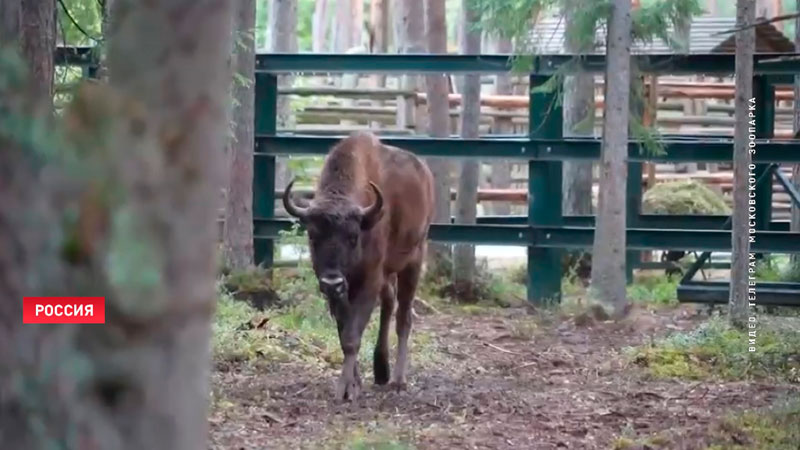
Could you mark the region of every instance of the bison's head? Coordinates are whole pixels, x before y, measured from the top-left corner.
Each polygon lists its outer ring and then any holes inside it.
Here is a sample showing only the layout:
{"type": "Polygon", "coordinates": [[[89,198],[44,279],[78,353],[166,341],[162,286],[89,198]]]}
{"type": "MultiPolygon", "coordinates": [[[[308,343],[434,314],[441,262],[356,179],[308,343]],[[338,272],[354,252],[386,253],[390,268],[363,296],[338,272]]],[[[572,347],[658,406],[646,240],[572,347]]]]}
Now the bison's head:
{"type": "Polygon", "coordinates": [[[383,196],[380,190],[374,183],[370,183],[377,200],[370,206],[362,207],[349,198],[344,196],[316,199],[307,206],[300,206],[291,199],[291,190],[295,180],[292,180],[285,189],[283,201],[287,213],[299,219],[307,231],[312,264],[319,283],[320,290],[331,302],[340,303],[346,301],[348,292],[347,275],[360,265],[362,260],[362,233],[371,229],[382,216],[383,196]]]}

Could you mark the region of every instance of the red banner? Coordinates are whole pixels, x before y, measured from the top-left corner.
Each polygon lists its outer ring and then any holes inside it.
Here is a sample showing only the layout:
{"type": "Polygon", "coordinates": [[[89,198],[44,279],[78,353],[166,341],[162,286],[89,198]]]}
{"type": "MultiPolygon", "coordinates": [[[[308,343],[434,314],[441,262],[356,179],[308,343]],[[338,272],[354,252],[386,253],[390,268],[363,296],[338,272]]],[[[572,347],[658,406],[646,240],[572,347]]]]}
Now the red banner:
{"type": "Polygon", "coordinates": [[[23,323],[30,324],[94,324],[105,323],[105,297],[23,297],[23,323]]]}

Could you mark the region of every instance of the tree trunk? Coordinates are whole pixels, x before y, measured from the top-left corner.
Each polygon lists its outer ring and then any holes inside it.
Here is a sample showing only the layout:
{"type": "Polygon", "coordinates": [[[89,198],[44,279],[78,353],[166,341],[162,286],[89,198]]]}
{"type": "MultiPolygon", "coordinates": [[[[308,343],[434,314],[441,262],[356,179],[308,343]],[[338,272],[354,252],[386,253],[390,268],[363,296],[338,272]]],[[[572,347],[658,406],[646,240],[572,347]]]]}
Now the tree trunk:
{"type": "MultiPolygon", "coordinates": [[[[496,159],[491,162],[491,187],[498,189],[507,189],[511,187],[511,163],[507,161],[503,161],[496,159]]],[[[507,74],[497,74],[495,81],[495,93],[498,95],[513,95],[512,78],[507,74]]],[[[494,120],[495,125],[494,134],[514,134],[514,127],[510,118],[498,118],[494,120]]],[[[495,39],[496,52],[502,54],[512,54],[513,50],[513,45],[510,39],[497,36],[495,39]]],[[[511,205],[507,202],[491,202],[492,214],[501,215],[507,215],[511,214],[511,205]]]]}
{"type": "MultiPolygon", "coordinates": [[[[418,0],[400,0],[395,3],[396,10],[394,15],[395,21],[395,28],[397,35],[397,49],[399,53],[422,53],[426,52],[425,35],[425,28],[423,3],[418,0]]],[[[397,117],[398,127],[407,128],[413,124],[418,132],[423,132],[423,125],[417,116],[415,121],[418,109],[415,97],[411,98],[400,96],[397,99],[398,108],[397,117]]],[[[416,75],[403,75],[400,80],[402,89],[416,92],[420,87],[420,77],[416,75]]]]}
{"type": "Polygon", "coordinates": [[[351,0],[351,16],[353,21],[350,30],[351,36],[350,40],[351,44],[351,48],[360,46],[362,43],[364,20],[364,7],[363,0],[351,0]]]}
{"type": "Polygon", "coordinates": [[[607,65],[605,77],[605,104],[598,207],[593,249],[593,263],[591,272],[592,288],[600,301],[613,307],[615,318],[623,317],[627,312],[625,259],[626,253],[626,192],[630,81],[631,11],[630,0],[614,0],[609,21],[607,43],[607,65]]]}
{"type": "MultiPolygon", "coordinates": [[[[112,16],[112,12],[115,2],[114,0],[98,0],[99,7],[101,8],[101,35],[104,37],[110,35],[110,21],[112,16]]],[[[107,71],[106,55],[107,49],[103,48],[100,52],[97,71],[97,78],[106,82],[108,77],[107,71]]]]}
{"type": "MultiPolygon", "coordinates": [[[[794,87],[794,99],[793,103],[794,111],[794,118],[793,125],[795,136],[800,132],[800,76],[796,76],[794,87]]],[[[794,232],[800,232],[800,205],[792,203],[790,229],[794,232]]],[[[792,165],[792,180],[794,185],[800,190],[800,163],[792,165]]],[[[794,42],[796,51],[800,51],[800,17],[795,22],[795,33],[794,42]]],[[[797,273],[800,273],[800,255],[794,254],[792,258],[794,269],[797,273]]],[[[800,12],[800,0],[796,0],[796,10],[800,12]]]]}
{"type": "Polygon", "coordinates": [[[18,44],[21,37],[22,13],[22,0],[2,0],[0,3],[0,45],[5,45],[12,47],[18,44]]]}
{"type": "Polygon", "coordinates": [[[328,0],[316,0],[315,9],[313,14],[312,35],[312,51],[315,53],[322,53],[326,51],[325,44],[327,41],[328,15],[328,0]]]}
{"type": "MultiPolygon", "coordinates": [[[[370,23],[373,39],[370,46],[370,53],[386,53],[388,50],[388,9],[387,0],[371,0],[370,15],[370,23]]],[[[386,76],[382,74],[373,75],[373,83],[375,87],[385,87],[386,76]]]]}
{"type": "Polygon", "coordinates": [[[21,13],[22,51],[27,60],[29,73],[33,80],[33,86],[37,91],[36,95],[52,108],[53,81],[54,71],[54,52],[56,40],[55,15],[55,0],[40,0],[38,1],[23,1],[21,13]]]}
{"type": "MultiPolygon", "coordinates": [[[[225,62],[230,51],[233,1],[160,0],[146,3],[122,1],[115,9],[108,57],[110,85],[84,84],[65,114],[64,129],[54,129],[46,119],[38,123],[64,139],[54,142],[40,139],[42,130],[19,129],[13,137],[0,134],[0,221],[0,300],[0,434],[5,449],[74,448],[194,450],[207,447],[210,323],[215,303],[214,226],[220,177],[229,77],[225,62]],[[21,325],[22,295],[99,296],[105,297],[105,323],[101,325],[49,326],[21,325]],[[32,143],[43,151],[31,152],[27,144],[32,143]]],[[[25,114],[19,86],[0,86],[1,120],[10,112],[25,114]]]]}
{"type": "MultiPolygon", "coordinates": [[[[298,49],[297,32],[297,0],[272,0],[272,8],[269,15],[270,27],[272,35],[270,40],[272,46],[271,51],[275,52],[296,53],[298,49]]],[[[277,128],[294,128],[294,122],[290,106],[290,100],[288,96],[279,96],[277,104],[277,128]]],[[[275,185],[277,189],[283,189],[291,176],[286,157],[276,157],[276,174],[275,185]]],[[[289,75],[279,75],[278,80],[278,89],[291,87],[294,79],[289,75]]]]}
{"type": "Polygon", "coordinates": [[[253,264],[253,213],[252,209],[253,193],[254,108],[255,56],[255,42],[253,32],[255,25],[256,0],[240,0],[237,6],[237,14],[235,28],[239,43],[236,47],[234,61],[234,71],[238,76],[233,78],[233,95],[237,104],[233,106],[234,140],[229,140],[227,190],[223,239],[223,258],[227,267],[233,270],[242,270],[253,264]],[[241,82],[241,78],[247,80],[246,85],[241,82]]]}
{"type": "MultiPolygon", "coordinates": [[[[572,76],[566,77],[564,83],[564,136],[592,136],[594,132],[595,107],[594,100],[594,78],[591,72],[579,72],[572,76]],[[580,129],[576,128],[580,123],[580,129]]],[[[562,207],[564,215],[588,215],[592,213],[592,173],[593,165],[592,161],[563,161],[563,188],[562,207]]],[[[591,50],[580,46],[574,37],[581,32],[572,18],[579,6],[575,0],[567,0],[564,5],[566,29],[566,40],[565,45],[568,53],[584,53],[591,50]]]]}
{"type": "Polygon", "coordinates": [[[354,0],[336,0],[336,11],[334,32],[333,45],[333,51],[337,53],[344,53],[354,46],[352,42],[354,21],[352,4],[354,0]]]}
{"type": "MultiPolygon", "coordinates": [[[[479,181],[480,161],[467,159],[463,161],[458,185],[455,222],[461,224],[475,224],[477,213],[477,194],[479,181]]],[[[469,140],[479,138],[480,105],[480,75],[476,74],[464,75],[462,94],[461,136],[469,140]]],[[[475,247],[469,244],[457,244],[454,248],[454,290],[457,298],[463,301],[471,301],[476,300],[474,285],[475,261],[475,247]]],[[[480,16],[478,11],[469,7],[470,0],[462,0],[462,54],[479,54],[481,50],[481,32],[474,28],[479,22],[480,16]]]]}
{"type": "MultiPolygon", "coordinates": [[[[741,327],[746,326],[748,309],[748,272],[750,252],[748,226],[748,182],[751,157],[748,144],[749,126],[749,106],[753,91],[752,81],[753,75],[753,57],[755,49],[755,32],[753,27],[736,33],[735,80],[736,85],[733,176],[732,256],[729,307],[730,320],[733,325],[741,327]]],[[[737,25],[751,24],[755,19],[754,3],[750,0],[737,0],[737,25]]]]}
{"type": "MultiPolygon", "coordinates": [[[[450,125],[448,95],[448,82],[445,74],[426,75],[426,86],[428,110],[429,134],[433,137],[450,137],[450,125]]],[[[450,191],[451,183],[450,164],[445,158],[428,158],[428,164],[435,178],[435,207],[434,222],[439,223],[449,224],[451,216],[450,191]]],[[[446,18],[444,2],[437,0],[425,0],[427,29],[428,49],[429,54],[444,54],[447,50],[446,18]]],[[[428,265],[435,273],[449,274],[450,254],[451,247],[447,244],[437,243],[431,243],[429,252],[428,265]]]]}

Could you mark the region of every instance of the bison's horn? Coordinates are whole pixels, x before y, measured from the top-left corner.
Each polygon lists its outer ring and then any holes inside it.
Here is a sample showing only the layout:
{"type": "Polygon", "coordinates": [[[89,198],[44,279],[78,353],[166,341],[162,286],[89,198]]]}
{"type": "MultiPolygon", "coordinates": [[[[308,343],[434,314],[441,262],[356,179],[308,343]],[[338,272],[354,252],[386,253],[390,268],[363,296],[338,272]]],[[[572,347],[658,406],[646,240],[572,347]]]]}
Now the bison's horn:
{"type": "Polygon", "coordinates": [[[376,196],[376,200],[372,205],[362,208],[362,214],[365,222],[370,223],[374,223],[382,209],[383,203],[383,196],[381,191],[378,186],[374,183],[370,181],[370,185],[374,192],[376,196]]]}
{"type": "Polygon", "coordinates": [[[283,199],[283,203],[284,207],[288,214],[295,217],[300,218],[304,218],[307,214],[308,208],[301,207],[297,205],[292,201],[291,196],[291,190],[297,178],[293,178],[286,187],[284,192],[283,199]]]}

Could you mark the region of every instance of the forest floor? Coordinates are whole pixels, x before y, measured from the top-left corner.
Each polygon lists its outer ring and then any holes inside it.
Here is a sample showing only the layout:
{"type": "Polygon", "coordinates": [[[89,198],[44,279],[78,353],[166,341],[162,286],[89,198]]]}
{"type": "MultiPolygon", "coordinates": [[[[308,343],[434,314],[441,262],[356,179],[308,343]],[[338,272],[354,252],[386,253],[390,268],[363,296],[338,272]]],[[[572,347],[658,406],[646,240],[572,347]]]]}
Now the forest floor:
{"type": "MultiPolygon", "coordinates": [[[[709,320],[708,314],[692,306],[636,307],[623,323],[605,321],[586,312],[569,314],[535,311],[525,307],[460,307],[452,305],[425,312],[416,319],[408,391],[397,392],[374,386],[371,371],[371,352],[374,342],[365,338],[361,361],[364,387],[356,403],[337,404],[332,396],[339,365],[289,358],[276,362],[265,357],[218,361],[214,372],[210,448],[214,450],[297,449],[666,449],[800,448],[795,432],[776,430],[764,425],[760,430],[742,422],[767,415],[758,408],[772,408],[789,398],[800,398],[798,379],[747,379],[692,371],[695,356],[687,355],[659,377],[646,358],[631,352],[652,347],[661,336],[690,333],[709,320]],[[670,370],[684,366],[689,377],[670,377],[670,370]]],[[[800,405],[793,403],[776,422],[800,424],[800,405]]],[[[286,343],[286,333],[270,326],[269,310],[252,332],[279,333],[286,343]]]]}

